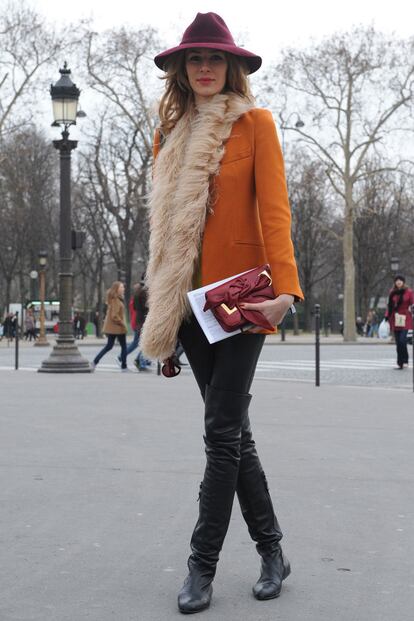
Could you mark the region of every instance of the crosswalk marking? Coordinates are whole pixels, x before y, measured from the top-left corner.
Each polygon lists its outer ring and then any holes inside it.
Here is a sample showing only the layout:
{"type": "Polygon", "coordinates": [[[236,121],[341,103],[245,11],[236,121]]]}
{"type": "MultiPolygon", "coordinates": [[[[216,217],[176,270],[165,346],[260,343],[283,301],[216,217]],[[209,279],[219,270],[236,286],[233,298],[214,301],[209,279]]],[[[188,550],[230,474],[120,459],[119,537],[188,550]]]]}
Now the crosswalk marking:
{"type": "MultiPolygon", "coordinates": [[[[366,359],[352,359],[322,360],[319,367],[323,370],[347,369],[350,370],[362,370],[366,371],[373,370],[386,370],[395,366],[395,358],[370,360],[366,359]]],[[[263,371],[268,371],[280,369],[303,371],[314,371],[315,367],[315,360],[294,360],[292,361],[258,361],[257,368],[263,371]]]]}

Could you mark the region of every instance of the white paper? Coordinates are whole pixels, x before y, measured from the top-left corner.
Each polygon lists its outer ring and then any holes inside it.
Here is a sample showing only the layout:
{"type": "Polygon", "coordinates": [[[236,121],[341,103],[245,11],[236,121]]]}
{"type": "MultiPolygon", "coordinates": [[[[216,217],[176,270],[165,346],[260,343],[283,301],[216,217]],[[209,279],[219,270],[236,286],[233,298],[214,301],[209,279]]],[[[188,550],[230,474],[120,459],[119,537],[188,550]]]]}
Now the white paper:
{"type": "MultiPolygon", "coordinates": [[[[231,280],[236,277],[251,271],[250,269],[246,271],[236,275],[194,290],[187,293],[190,303],[192,309],[196,318],[200,325],[210,344],[217,342],[241,333],[244,330],[238,329],[231,332],[224,331],[216,319],[212,311],[210,310],[204,311],[203,309],[206,301],[205,294],[208,291],[222,284],[231,280]]],[[[249,324],[243,327],[246,330],[253,326],[249,324]]]]}

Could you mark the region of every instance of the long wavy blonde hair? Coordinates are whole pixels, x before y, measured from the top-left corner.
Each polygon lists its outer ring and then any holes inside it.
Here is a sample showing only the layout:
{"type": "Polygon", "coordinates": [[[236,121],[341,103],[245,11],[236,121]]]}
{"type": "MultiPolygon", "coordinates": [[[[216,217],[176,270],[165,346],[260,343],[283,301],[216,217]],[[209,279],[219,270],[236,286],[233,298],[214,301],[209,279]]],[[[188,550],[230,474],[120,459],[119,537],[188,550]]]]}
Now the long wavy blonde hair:
{"type": "MultiPolygon", "coordinates": [[[[179,120],[184,114],[194,103],[194,95],[187,77],[185,65],[186,61],[185,50],[181,50],[171,56],[166,63],[165,68],[166,74],[161,78],[166,81],[165,91],[160,101],[159,108],[160,130],[163,135],[167,135],[174,127],[179,120]]],[[[242,58],[230,53],[225,53],[228,64],[227,71],[226,82],[223,92],[233,92],[253,102],[254,98],[251,92],[248,77],[249,70],[247,65],[242,58]]]]}
{"type": "Polygon", "coordinates": [[[121,281],[115,281],[108,290],[107,292],[107,296],[106,301],[107,299],[107,304],[110,304],[115,298],[119,297],[119,288],[122,283],[121,281]]]}

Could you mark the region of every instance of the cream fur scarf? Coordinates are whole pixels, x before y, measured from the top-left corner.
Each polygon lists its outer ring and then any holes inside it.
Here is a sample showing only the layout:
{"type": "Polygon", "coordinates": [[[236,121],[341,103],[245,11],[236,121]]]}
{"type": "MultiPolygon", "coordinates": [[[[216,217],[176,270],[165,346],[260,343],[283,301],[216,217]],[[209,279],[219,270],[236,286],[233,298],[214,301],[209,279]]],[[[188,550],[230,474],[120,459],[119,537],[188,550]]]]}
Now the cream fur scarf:
{"type": "Polygon", "coordinates": [[[174,353],[179,328],[183,320],[189,316],[190,308],[186,294],[192,287],[192,281],[199,256],[207,212],[209,208],[209,190],[211,178],[219,173],[220,163],[225,151],[225,141],[229,138],[234,122],[254,105],[236,94],[219,94],[185,114],[168,135],[155,163],[152,192],[150,196],[150,255],[146,278],[149,310],[140,338],[140,346],[145,356],[150,358],[164,360],[174,353]]]}

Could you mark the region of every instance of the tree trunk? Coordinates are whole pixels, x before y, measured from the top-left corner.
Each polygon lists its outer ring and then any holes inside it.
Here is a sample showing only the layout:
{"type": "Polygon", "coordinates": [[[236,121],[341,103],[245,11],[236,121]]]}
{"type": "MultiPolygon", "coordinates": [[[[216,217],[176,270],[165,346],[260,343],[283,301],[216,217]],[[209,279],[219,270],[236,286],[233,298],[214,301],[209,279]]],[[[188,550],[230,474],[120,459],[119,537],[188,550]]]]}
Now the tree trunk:
{"type": "Polygon", "coordinates": [[[304,332],[312,332],[312,322],[313,300],[313,287],[312,280],[310,274],[308,270],[304,270],[303,277],[303,290],[306,292],[305,297],[303,304],[303,310],[304,332]]]}
{"type": "Polygon", "coordinates": [[[103,260],[100,256],[99,263],[98,279],[97,292],[97,300],[98,322],[97,337],[101,338],[102,334],[103,316],[103,260]]]}
{"type": "Polygon", "coordinates": [[[304,301],[304,314],[303,312],[304,330],[306,332],[312,332],[312,310],[313,312],[312,299],[313,297],[311,291],[304,289],[306,292],[306,297],[304,301]]]}
{"type": "Polygon", "coordinates": [[[5,305],[7,314],[9,311],[10,305],[11,299],[10,301],[11,287],[11,279],[6,278],[6,286],[5,305]]]}
{"type": "Polygon", "coordinates": [[[348,182],[345,192],[346,197],[343,240],[344,276],[344,341],[349,342],[356,342],[355,311],[355,269],[353,243],[353,237],[354,233],[353,228],[353,215],[354,211],[352,191],[352,184],[348,182]]]}

